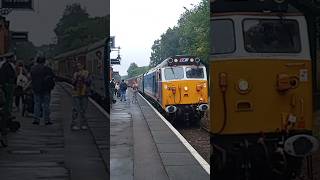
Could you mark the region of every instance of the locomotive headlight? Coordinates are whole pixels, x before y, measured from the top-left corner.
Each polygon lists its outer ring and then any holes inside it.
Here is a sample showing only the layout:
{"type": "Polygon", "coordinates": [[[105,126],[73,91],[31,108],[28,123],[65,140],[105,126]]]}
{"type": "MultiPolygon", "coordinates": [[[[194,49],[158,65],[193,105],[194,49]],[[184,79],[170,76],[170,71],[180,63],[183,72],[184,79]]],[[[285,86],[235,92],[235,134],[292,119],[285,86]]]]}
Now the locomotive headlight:
{"type": "Polygon", "coordinates": [[[190,58],[190,62],[194,62],[194,59],[192,58],[190,58]]]}
{"type": "Polygon", "coordinates": [[[240,81],[239,79],[238,86],[239,90],[243,91],[247,91],[249,89],[249,85],[248,81],[241,79],[240,81]]]}
{"type": "Polygon", "coordinates": [[[179,59],[174,59],[174,63],[175,61],[177,64],[178,60],[179,59]]]}
{"type": "Polygon", "coordinates": [[[186,85],[184,88],[185,91],[188,91],[188,87],[186,85]]]}

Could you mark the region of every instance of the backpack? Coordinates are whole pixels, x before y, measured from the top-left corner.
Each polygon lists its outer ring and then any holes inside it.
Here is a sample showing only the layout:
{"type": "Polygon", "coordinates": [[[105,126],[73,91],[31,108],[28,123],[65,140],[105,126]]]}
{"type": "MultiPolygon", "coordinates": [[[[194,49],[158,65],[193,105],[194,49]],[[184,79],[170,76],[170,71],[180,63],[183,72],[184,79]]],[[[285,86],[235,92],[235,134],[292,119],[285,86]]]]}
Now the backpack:
{"type": "Polygon", "coordinates": [[[42,82],[44,90],[47,91],[49,90],[50,91],[54,89],[55,84],[54,75],[52,71],[49,67],[45,66],[43,70],[44,70],[44,78],[42,80],[44,81],[42,82]]]}
{"type": "Polygon", "coordinates": [[[52,91],[50,90],[54,89],[55,84],[54,77],[50,75],[46,75],[48,76],[44,77],[43,82],[44,80],[43,84],[44,82],[44,87],[47,87],[45,89],[52,91]]]}

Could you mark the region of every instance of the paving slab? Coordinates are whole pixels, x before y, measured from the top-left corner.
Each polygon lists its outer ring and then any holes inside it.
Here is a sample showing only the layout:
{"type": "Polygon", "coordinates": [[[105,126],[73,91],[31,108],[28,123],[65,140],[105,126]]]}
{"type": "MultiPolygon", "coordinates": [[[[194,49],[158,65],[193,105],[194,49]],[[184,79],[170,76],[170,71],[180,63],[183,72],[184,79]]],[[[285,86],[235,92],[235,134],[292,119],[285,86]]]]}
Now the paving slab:
{"type": "MultiPolygon", "coordinates": [[[[95,144],[94,137],[89,131],[70,132],[71,114],[71,96],[58,84],[52,93],[51,110],[51,118],[54,124],[49,126],[45,126],[42,120],[39,126],[32,124],[33,119],[29,117],[21,117],[20,113],[14,114],[21,123],[21,129],[15,133],[10,133],[8,138],[9,144],[9,148],[0,148],[0,172],[1,180],[13,180],[22,179],[26,180],[43,179],[50,179],[62,180],[66,179],[85,180],[89,179],[96,180],[105,180],[109,179],[109,175],[103,162],[103,157],[99,152],[98,146],[95,144]]],[[[97,118],[98,110],[90,104],[88,108],[96,111],[92,112],[97,118]]]]}
{"type": "Polygon", "coordinates": [[[125,109],[127,109],[124,104],[114,104],[111,110],[110,119],[110,180],[133,180],[133,144],[132,121],[131,114],[125,109]]]}

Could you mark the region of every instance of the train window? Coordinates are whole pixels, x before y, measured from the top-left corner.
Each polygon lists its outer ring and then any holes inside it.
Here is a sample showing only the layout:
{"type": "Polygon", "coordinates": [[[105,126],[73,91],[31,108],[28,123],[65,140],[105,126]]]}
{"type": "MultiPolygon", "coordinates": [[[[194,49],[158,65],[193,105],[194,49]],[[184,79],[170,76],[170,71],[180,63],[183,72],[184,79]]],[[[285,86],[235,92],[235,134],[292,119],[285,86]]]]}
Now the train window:
{"type": "Polygon", "coordinates": [[[195,67],[186,67],[186,77],[189,78],[204,78],[204,75],[203,68],[195,67]]]}
{"type": "Polygon", "coordinates": [[[166,81],[167,80],[179,79],[183,79],[184,77],[184,71],[182,67],[172,67],[168,68],[165,68],[164,73],[166,81]]]}
{"type": "Polygon", "coordinates": [[[301,50],[301,45],[298,22],[294,20],[280,19],[246,19],[243,21],[244,37],[245,48],[248,52],[257,53],[299,53],[301,50]]]}
{"type": "Polygon", "coordinates": [[[210,29],[211,49],[211,53],[213,54],[217,54],[230,53],[234,52],[236,47],[235,44],[234,24],[232,20],[230,19],[221,19],[219,20],[215,20],[211,21],[210,29]]]}

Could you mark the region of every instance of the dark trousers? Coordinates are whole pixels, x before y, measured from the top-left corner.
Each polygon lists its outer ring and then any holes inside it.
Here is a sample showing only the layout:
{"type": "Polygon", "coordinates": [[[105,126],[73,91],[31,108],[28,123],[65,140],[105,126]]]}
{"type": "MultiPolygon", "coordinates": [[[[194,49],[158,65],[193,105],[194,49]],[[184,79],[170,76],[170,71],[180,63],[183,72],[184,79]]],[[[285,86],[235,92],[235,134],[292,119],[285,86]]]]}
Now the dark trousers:
{"type": "Polygon", "coordinates": [[[19,108],[20,106],[20,100],[21,98],[23,102],[23,88],[21,86],[17,86],[15,92],[15,106],[19,108]]]}

